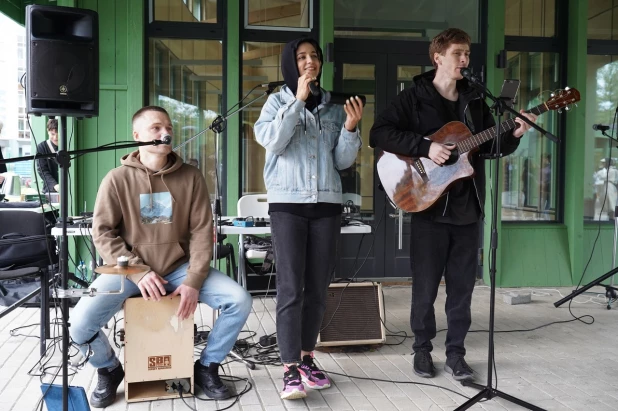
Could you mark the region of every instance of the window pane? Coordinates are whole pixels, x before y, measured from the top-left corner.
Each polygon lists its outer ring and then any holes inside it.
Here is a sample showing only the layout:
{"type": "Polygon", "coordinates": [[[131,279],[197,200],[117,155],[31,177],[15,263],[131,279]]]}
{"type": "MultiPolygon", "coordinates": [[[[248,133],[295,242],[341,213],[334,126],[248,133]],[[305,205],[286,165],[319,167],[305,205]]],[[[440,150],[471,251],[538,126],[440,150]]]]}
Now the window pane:
{"type": "MultiPolygon", "coordinates": [[[[557,145],[541,135],[538,131],[531,129],[522,137],[518,150],[501,160],[502,167],[501,174],[504,184],[501,200],[502,210],[502,220],[507,221],[556,220],[556,209],[558,194],[557,176],[559,159],[557,145]]],[[[528,110],[541,104],[551,98],[551,94],[558,89],[559,55],[555,53],[521,52],[507,52],[508,65],[505,74],[506,78],[517,79],[521,81],[515,109],[523,109],[528,110]]],[[[559,112],[549,111],[538,117],[537,124],[556,135],[559,112]]]]}
{"type": "Polygon", "coordinates": [[[613,40],[618,39],[618,0],[588,0],[588,39],[613,40]]]}
{"type": "Polygon", "coordinates": [[[245,26],[261,26],[282,27],[311,29],[311,17],[313,4],[313,0],[289,0],[285,1],[277,0],[245,0],[245,26]]]}
{"type": "Polygon", "coordinates": [[[335,36],[371,39],[395,38],[399,40],[406,40],[429,41],[440,32],[450,27],[457,27],[462,29],[470,35],[473,42],[479,42],[479,0],[438,0],[418,2],[411,2],[407,0],[385,0],[378,2],[374,0],[336,0],[334,17],[335,23],[335,36]]]}
{"type": "MultiPolygon", "coordinates": [[[[284,45],[283,43],[269,43],[245,42],[243,46],[242,85],[242,93],[244,97],[250,90],[251,92],[246,98],[245,103],[254,99],[265,92],[264,88],[259,87],[260,84],[274,81],[283,80],[280,64],[281,53],[284,45]],[[251,91],[257,85],[256,89],[251,91]]],[[[243,168],[242,195],[260,193],[265,193],[266,189],[263,179],[263,170],[265,162],[265,149],[257,143],[253,129],[254,124],[258,119],[266,99],[265,97],[256,101],[242,112],[242,144],[243,168]]]]}
{"type": "Polygon", "coordinates": [[[158,21],[200,22],[209,23],[217,23],[217,0],[154,0],[154,19],[158,21]]]}
{"type": "MultiPolygon", "coordinates": [[[[350,168],[339,171],[341,177],[344,203],[351,201],[361,208],[361,213],[370,218],[374,217],[374,203],[373,199],[374,185],[374,150],[361,149],[356,158],[355,162],[350,168]]],[[[374,122],[375,112],[375,92],[376,86],[375,65],[369,64],[343,64],[343,92],[353,94],[364,94],[367,100],[363,110],[363,116],[358,126],[361,133],[362,147],[369,147],[369,133],[374,122]]],[[[401,81],[409,80],[403,73],[401,81]]],[[[405,73],[409,72],[405,67],[400,70],[405,73]]]]}
{"type": "MultiPolygon", "coordinates": [[[[615,166],[618,158],[618,151],[612,147],[612,141],[602,135],[600,131],[593,130],[591,125],[600,123],[612,126],[618,99],[618,55],[606,56],[588,55],[587,60],[586,101],[586,117],[585,136],[586,141],[585,164],[584,204],[584,218],[588,220],[607,220],[613,216],[617,200],[618,173],[615,166]]],[[[615,131],[607,130],[607,134],[615,136],[615,131]]]]}
{"type": "Polygon", "coordinates": [[[551,37],[555,36],[555,0],[508,0],[505,5],[505,35],[510,36],[523,36],[546,37],[551,37]]]}
{"type": "MultiPolygon", "coordinates": [[[[198,166],[205,176],[211,198],[215,192],[215,134],[210,131],[187,143],[190,138],[208,127],[222,110],[222,94],[223,80],[222,43],[216,40],[191,40],[149,39],[149,104],[163,106],[170,114],[174,130],[172,145],[176,147],[186,142],[186,144],[175,150],[185,162],[198,166]]],[[[223,160],[221,147],[219,147],[219,173],[221,173],[223,160]]]]}

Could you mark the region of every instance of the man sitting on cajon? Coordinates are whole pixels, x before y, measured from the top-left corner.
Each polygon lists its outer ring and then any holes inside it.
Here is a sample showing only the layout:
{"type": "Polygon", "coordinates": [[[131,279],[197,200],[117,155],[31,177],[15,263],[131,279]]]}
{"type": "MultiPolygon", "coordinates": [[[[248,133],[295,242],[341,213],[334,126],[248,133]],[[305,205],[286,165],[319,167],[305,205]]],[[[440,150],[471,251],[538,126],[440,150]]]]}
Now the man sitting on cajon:
{"type": "MultiPolygon", "coordinates": [[[[124,370],[101,329],[122,306],[127,298],[141,294],[143,298],[159,301],[163,295],[181,296],[177,315],[181,321],[193,314],[199,300],[220,311],[205,348],[195,366],[195,379],[206,395],[218,400],[229,398],[231,393],[218,376],[218,367],[232,348],[250,312],[252,301],[250,294],[229,277],[210,266],[213,247],[213,225],[211,207],[205,179],[197,168],[185,165],[180,157],[173,152],[169,144],[140,146],[136,151],[122,157],[121,166],[110,171],[101,183],[94,208],[93,231],[95,246],[105,262],[114,265],[121,256],[129,257],[129,264],[144,264],[151,268],[150,272],[128,276],[123,294],[101,295],[81,299],[72,312],[70,334],[85,355],[90,351],[89,363],[98,369],[98,384],[90,399],[90,405],[102,409],[113,403],[116,397],[116,391],[124,376],[124,370]]],[[[147,142],[173,134],[171,118],[162,107],[148,106],[137,111],[132,119],[134,141],[147,142]]],[[[98,277],[91,286],[99,291],[119,290],[119,277],[105,274],[98,277]]]]}

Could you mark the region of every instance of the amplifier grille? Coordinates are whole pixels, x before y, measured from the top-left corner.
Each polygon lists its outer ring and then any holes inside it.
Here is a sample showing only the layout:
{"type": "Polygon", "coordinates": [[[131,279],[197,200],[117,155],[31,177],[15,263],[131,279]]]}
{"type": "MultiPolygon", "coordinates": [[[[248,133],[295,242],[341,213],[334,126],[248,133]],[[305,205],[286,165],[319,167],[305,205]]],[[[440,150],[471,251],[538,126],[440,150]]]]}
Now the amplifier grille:
{"type": "Polygon", "coordinates": [[[338,284],[329,286],[326,301],[326,309],[323,319],[320,334],[320,343],[342,341],[344,346],[346,341],[354,341],[361,345],[363,340],[380,340],[384,338],[381,320],[380,302],[381,298],[379,286],[372,284],[362,285],[354,284],[347,287],[343,285],[338,284]]]}

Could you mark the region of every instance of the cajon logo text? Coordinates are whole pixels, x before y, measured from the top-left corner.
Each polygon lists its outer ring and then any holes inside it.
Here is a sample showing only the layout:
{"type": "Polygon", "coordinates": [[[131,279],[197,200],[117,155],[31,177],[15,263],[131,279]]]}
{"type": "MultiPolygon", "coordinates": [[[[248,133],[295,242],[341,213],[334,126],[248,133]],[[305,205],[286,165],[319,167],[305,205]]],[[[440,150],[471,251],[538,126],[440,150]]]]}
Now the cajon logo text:
{"type": "Polygon", "coordinates": [[[152,356],[148,357],[148,371],[166,369],[171,369],[171,355],[163,355],[161,356],[152,356]]]}

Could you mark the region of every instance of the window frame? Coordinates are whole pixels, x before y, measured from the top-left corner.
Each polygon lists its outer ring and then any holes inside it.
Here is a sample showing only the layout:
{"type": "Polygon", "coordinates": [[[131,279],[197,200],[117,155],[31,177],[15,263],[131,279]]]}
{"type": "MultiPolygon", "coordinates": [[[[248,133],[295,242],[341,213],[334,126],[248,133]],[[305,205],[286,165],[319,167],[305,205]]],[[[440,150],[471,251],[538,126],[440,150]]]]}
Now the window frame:
{"type": "MultiPolygon", "coordinates": [[[[566,87],[568,56],[568,25],[558,24],[563,21],[567,21],[568,13],[568,3],[556,0],[554,18],[555,33],[553,37],[511,36],[504,36],[504,52],[525,52],[556,53],[560,64],[559,77],[559,83],[566,87]]],[[[557,136],[562,136],[557,151],[558,161],[556,183],[557,192],[556,203],[556,220],[501,220],[506,224],[523,224],[527,225],[544,224],[563,224],[564,220],[565,190],[564,191],[565,173],[566,145],[570,141],[567,135],[566,116],[562,115],[557,123],[557,136]]]]}
{"type": "MultiPolygon", "coordinates": [[[[607,55],[618,55],[618,39],[614,40],[587,39],[587,56],[600,55],[602,56],[607,55]]],[[[585,225],[588,224],[593,224],[598,225],[598,223],[607,225],[612,224],[613,226],[614,222],[610,219],[606,220],[594,220],[594,215],[592,219],[586,219],[584,214],[582,217],[585,225]]]]}

